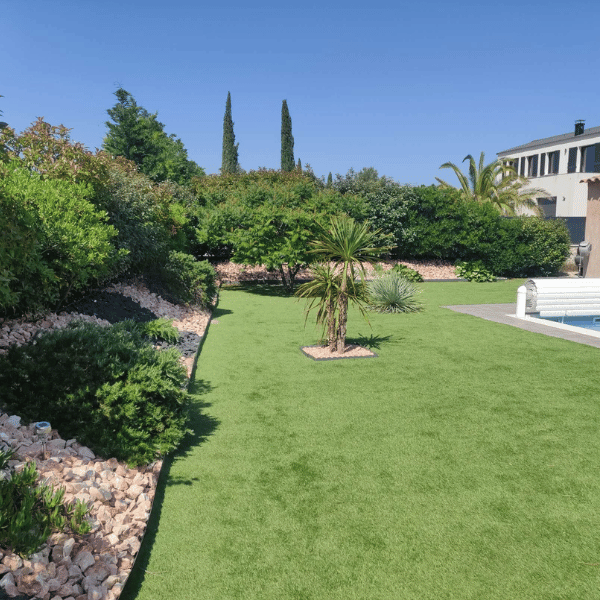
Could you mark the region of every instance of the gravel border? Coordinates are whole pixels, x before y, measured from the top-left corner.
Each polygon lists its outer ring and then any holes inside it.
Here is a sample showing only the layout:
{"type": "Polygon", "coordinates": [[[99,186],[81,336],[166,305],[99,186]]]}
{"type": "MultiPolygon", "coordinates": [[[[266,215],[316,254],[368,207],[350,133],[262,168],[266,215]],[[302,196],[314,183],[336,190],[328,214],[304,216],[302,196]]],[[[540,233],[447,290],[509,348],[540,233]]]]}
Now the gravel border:
{"type": "Polygon", "coordinates": [[[371,353],[370,355],[354,356],[342,356],[328,357],[318,358],[313,356],[304,350],[307,348],[322,348],[322,345],[312,345],[300,347],[301,352],[306,356],[312,360],[317,362],[324,361],[346,360],[353,359],[363,359],[374,358],[378,357],[378,354],[364,347],[359,347],[371,353]]]}

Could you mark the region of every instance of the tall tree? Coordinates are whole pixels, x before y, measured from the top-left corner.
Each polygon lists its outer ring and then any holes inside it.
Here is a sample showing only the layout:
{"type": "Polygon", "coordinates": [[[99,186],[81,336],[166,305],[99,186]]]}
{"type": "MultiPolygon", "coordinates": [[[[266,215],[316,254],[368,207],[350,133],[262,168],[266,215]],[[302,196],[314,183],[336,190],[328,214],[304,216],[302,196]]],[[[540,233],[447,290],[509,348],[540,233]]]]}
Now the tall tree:
{"type": "Polygon", "coordinates": [[[222,174],[231,173],[237,173],[239,169],[238,158],[238,148],[239,144],[235,144],[235,138],[231,110],[231,96],[229,91],[228,93],[225,112],[223,126],[222,164],[221,171],[222,174]]]}
{"type": "Polygon", "coordinates": [[[332,174],[333,173],[329,172],[327,180],[327,184],[326,184],[328,188],[332,187],[333,183],[333,179],[332,174]]]}
{"type": "Polygon", "coordinates": [[[290,172],[294,170],[295,166],[293,147],[294,147],[294,139],[292,135],[292,123],[287,104],[285,98],[282,103],[281,128],[281,170],[290,172]]]}
{"type": "Polygon", "coordinates": [[[296,167],[298,172],[302,173],[302,165],[301,160],[302,159],[298,158],[297,167],[296,167]]]}
{"type": "Polygon", "coordinates": [[[109,131],[103,140],[103,149],[115,156],[122,156],[136,163],[140,171],[155,181],[171,180],[181,184],[186,183],[194,176],[201,176],[205,171],[194,162],[188,159],[187,151],[180,139],[173,134],[167,134],[164,130],[164,124],[158,121],[157,113],[151,114],[145,109],[137,104],[132,95],[121,87],[115,92],[118,102],[107,112],[112,120],[105,123],[109,131]]]}

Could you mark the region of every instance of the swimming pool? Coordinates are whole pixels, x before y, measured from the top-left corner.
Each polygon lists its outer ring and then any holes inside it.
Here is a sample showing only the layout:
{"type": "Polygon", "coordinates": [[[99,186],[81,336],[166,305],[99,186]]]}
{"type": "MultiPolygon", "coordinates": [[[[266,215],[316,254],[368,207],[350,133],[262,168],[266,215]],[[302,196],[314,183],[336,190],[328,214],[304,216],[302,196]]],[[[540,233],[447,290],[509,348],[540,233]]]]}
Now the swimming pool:
{"type": "Polygon", "coordinates": [[[600,316],[596,315],[561,316],[541,316],[538,314],[532,314],[531,317],[542,319],[565,325],[598,331],[600,331],[600,316]]]}

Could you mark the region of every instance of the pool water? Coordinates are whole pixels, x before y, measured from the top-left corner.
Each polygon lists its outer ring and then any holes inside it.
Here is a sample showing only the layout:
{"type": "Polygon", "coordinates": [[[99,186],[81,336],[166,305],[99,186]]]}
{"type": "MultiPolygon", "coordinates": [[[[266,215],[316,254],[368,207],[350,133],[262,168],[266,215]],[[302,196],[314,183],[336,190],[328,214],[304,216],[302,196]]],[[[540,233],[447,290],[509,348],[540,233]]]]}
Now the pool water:
{"type": "Polygon", "coordinates": [[[563,316],[551,316],[553,317],[545,316],[535,315],[536,318],[547,320],[566,325],[588,329],[598,331],[600,332],[600,316],[596,315],[563,316]]]}

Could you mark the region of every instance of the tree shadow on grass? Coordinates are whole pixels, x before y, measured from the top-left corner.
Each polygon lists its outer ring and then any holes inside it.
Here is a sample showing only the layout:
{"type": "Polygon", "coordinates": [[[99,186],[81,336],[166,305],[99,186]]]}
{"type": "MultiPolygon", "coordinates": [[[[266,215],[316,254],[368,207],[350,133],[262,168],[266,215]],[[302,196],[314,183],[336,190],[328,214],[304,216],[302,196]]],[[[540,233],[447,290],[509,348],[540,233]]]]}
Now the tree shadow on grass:
{"type": "Polygon", "coordinates": [[[346,337],[346,344],[356,344],[363,347],[370,349],[380,349],[381,345],[392,340],[392,336],[388,335],[387,336],[375,335],[366,336],[359,334],[359,337],[346,337]]]}
{"type": "Polygon", "coordinates": [[[283,286],[280,282],[247,282],[229,286],[223,289],[235,291],[242,291],[261,296],[278,297],[293,297],[293,293],[291,293],[286,289],[283,286]]]}

